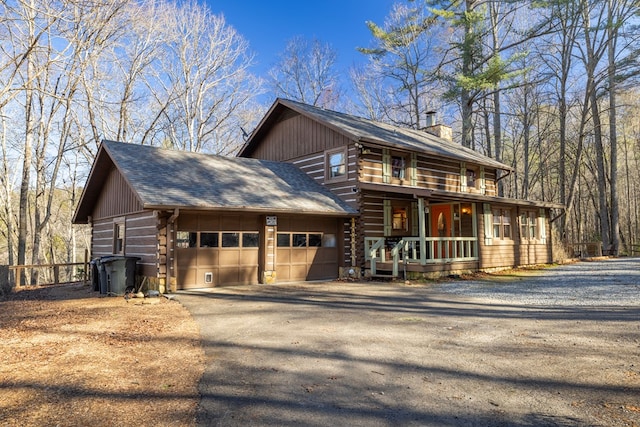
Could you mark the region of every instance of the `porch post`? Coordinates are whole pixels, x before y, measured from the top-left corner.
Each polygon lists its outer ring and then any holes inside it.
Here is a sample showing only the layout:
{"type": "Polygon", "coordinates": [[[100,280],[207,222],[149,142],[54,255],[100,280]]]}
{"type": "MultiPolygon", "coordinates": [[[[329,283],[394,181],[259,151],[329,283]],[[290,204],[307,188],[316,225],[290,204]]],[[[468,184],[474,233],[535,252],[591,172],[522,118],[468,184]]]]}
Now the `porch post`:
{"type": "Polygon", "coordinates": [[[425,211],[425,204],[423,198],[418,198],[418,221],[419,227],[420,249],[420,265],[426,265],[426,254],[427,250],[426,241],[426,234],[425,211]]]}

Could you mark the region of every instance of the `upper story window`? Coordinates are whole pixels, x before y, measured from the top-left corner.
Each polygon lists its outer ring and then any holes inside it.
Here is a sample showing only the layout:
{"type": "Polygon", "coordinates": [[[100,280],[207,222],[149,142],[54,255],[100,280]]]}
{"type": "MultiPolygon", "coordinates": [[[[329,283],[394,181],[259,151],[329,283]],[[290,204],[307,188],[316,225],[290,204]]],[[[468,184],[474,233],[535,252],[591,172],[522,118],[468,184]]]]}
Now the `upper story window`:
{"type": "Polygon", "coordinates": [[[347,152],[346,147],[335,150],[327,151],[325,156],[326,172],[326,180],[346,180],[347,176],[347,152]]]}
{"type": "Polygon", "coordinates": [[[405,179],[406,171],[406,161],[404,157],[398,156],[391,156],[391,174],[392,178],[401,179],[405,179]]]}
{"type": "Polygon", "coordinates": [[[476,188],[476,179],[477,179],[476,175],[476,171],[471,169],[466,169],[466,183],[468,188],[476,188]]]}
{"type": "Polygon", "coordinates": [[[389,184],[412,185],[417,185],[417,155],[414,153],[405,153],[391,152],[388,148],[383,148],[382,153],[382,175],[383,183],[389,184]]]}
{"type": "Polygon", "coordinates": [[[511,239],[512,234],[511,231],[511,214],[510,210],[506,209],[493,209],[492,213],[493,221],[493,238],[498,239],[511,239]]]}

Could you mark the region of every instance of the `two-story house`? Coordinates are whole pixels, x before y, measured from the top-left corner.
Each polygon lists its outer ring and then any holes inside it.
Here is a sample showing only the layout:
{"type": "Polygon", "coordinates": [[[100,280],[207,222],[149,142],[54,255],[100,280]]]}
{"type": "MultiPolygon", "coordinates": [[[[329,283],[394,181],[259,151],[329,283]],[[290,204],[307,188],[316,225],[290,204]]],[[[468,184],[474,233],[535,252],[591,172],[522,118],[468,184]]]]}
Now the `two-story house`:
{"type": "Polygon", "coordinates": [[[100,147],[73,222],[93,224],[92,255],[123,254],[140,257],[140,273],[154,283],[183,288],[338,278],[342,276],[399,275],[429,276],[551,262],[550,210],[561,205],[497,197],[497,180],[511,173],[510,167],[452,142],[446,128],[438,125],[424,131],[404,129],[288,100],[277,99],[235,159],[105,141],[100,147]]]}

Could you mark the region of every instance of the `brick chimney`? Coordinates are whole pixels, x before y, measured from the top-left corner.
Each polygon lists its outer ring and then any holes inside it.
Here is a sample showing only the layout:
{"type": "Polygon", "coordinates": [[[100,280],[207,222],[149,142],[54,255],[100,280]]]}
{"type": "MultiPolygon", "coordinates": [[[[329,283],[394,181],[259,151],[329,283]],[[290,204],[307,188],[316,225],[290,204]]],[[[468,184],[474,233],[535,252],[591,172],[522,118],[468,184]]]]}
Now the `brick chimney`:
{"type": "Polygon", "coordinates": [[[422,129],[428,133],[444,139],[451,142],[453,141],[452,128],[448,126],[441,124],[436,124],[436,111],[428,111],[426,114],[426,126],[422,129]]]}

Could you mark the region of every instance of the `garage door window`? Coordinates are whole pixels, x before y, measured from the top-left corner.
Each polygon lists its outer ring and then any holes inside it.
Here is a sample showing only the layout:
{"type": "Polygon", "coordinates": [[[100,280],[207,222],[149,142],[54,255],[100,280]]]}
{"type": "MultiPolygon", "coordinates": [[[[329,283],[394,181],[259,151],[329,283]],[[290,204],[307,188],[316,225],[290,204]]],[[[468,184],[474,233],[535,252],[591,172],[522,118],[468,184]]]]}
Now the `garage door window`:
{"type": "Polygon", "coordinates": [[[218,233],[206,232],[201,232],[200,235],[200,247],[204,247],[217,248],[219,245],[219,237],[218,233]]]}
{"type": "Polygon", "coordinates": [[[309,247],[318,247],[322,246],[322,235],[320,234],[309,234],[308,243],[309,243],[309,247]]]}
{"type": "Polygon", "coordinates": [[[277,238],[277,246],[280,247],[290,247],[291,245],[291,235],[287,233],[278,233],[277,238]]]}
{"type": "Polygon", "coordinates": [[[259,234],[257,233],[243,233],[242,238],[242,246],[245,248],[252,248],[259,247],[259,234]]]}
{"type": "Polygon", "coordinates": [[[296,247],[305,247],[307,246],[306,241],[307,243],[307,235],[305,234],[293,234],[293,246],[296,247]]]}
{"type": "Polygon", "coordinates": [[[195,248],[197,240],[197,232],[181,231],[177,231],[176,246],[179,248],[195,248]]]}
{"type": "Polygon", "coordinates": [[[325,239],[322,233],[278,233],[277,238],[277,247],[290,247],[299,248],[328,246],[333,247],[335,246],[335,235],[330,235],[328,240],[325,239]],[[327,241],[330,245],[326,245],[327,241]]]}
{"type": "Polygon", "coordinates": [[[336,247],[336,235],[334,234],[324,234],[322,237],[322,246],[327,247],[336,247]]]}
{"type": "Polygon", "coordinates": [[[222,247],[239,247],[240,243],[239,233],[222,233],[222,247]]]}

